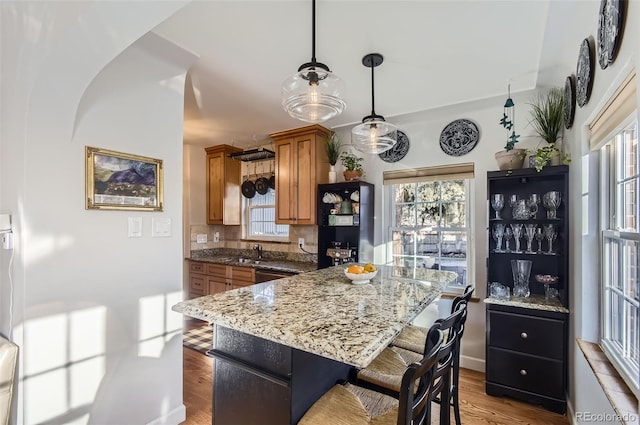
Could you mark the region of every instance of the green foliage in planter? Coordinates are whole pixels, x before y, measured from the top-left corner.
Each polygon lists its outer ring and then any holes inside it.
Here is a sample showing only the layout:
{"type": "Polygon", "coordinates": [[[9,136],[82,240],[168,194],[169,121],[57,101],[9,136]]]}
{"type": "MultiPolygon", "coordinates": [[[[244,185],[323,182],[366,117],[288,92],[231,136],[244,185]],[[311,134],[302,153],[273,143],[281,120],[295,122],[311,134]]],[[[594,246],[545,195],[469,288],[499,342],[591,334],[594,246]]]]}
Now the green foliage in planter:
{"type": "Polygon", "coordinates": [[[570,163],[570,158],[567,154],[562,154],[560,150],[553,144],[547,144],[547,145],[534,151],[534,166],[536,171],[540,172],[544,167],[550,164],[555,153],[561,154],[561,159],[562,163],[566,165],[570,163]]]}
{"type": "Polygon", "coordinates": [[[555,143],[563,127],[564,111],[564,90],[558,87],[553,87],[545,94],[538,94],[532,103],[530,103],[532,120],[530,122],[537,134],[548,143],[555,143]]]}
{"type": "Polygon", "coordinates": [[[342,145],[341,141],[338,135],[334,131],[330,137],[327,141],[325,147],[326,152],[328,161],[330,165],[336,165],[340,156],[340,152],[342,145]]]}
{"type": "Polygon", "coordinates": [[[341,162],[344,168],[349,171],[363,171],[363,166],[362,164],[363,158],[359,157],[352,153],[348,153],[344,152],[340,157],[341,162]]]}

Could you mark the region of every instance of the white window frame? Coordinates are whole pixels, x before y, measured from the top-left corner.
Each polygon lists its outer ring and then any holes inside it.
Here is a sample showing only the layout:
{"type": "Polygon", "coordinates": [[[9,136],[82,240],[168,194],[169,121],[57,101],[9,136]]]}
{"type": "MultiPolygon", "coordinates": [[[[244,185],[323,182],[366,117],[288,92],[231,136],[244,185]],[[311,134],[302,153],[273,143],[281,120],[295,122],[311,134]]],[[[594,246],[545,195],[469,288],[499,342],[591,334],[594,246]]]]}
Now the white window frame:
{"type": "MultiPolygon", "coordinates": [[[[443,176],[441,179],[435,178],[431,181],[443,181],[462,180],[465,184],[465,207],[466,227],[439,227],[431,229],[439,232],[440,230],[456,232],[457,231],[466,231],[466,238],[467,242],[466,253],[466,285],[475,283],[475,267],[474,263],[475,241],[473,229],[475,222],[472,212],[472,207],[475,203],[474,190],[475,182],[473,178],[447,178],[443,176]]],[[[422,226],[392,226],[395,221],[395,205],[394,188],[395,184],[391,184],[386,186],[384,193],[388,199],[385,203],[386,218],[385,222],[389,223],[385,237],[384,245],[386,246],[386,263],[392,263],[394,258],[392,235],[394,231],[415,231],[417,232],[425,228],[422,226]]],[[[455,293],[460,293],[464,290],[464,286],[454,283],[447,286],[446,292],[455,293]]],[[[404,184],[411,183],[416,184],[421,181],[412,182],[405,181],[404,184]]],[[[420,258],[414,249],[414,258],[420,258]]],[[[416,268],[416,262],[414,262],[414,273],[416,268]]]]}
{"type": "MultiPolygon", "coordinates": [[[[624,258],[617,254],[623,251],[612,249],[617,243],[640,243],[640,226],[637,222],[634,230],[622,226],[622,219],[618,213],[624,209],[618,196],[619,172],[620,166],[616,152],[620,147],[620,133],[635,122],[636,140],[638,139],[638,124],[637,111],[635,111],[622,121],[609,136],[604,139],[608,141],[600,150],[600,210],[601,294],[601,321],[600,344],[606,356],[637,397],[640,393],[638,380],[639,372],[637,359],[630,359],[633,350],[638,354],[638,323],[627,323],[626,317],[631,310],[639,308],[638,300],[629,297],[615,285],[622,272],[622,284],[630,277],[626,275],[626,270],[622,265],[624,258]],[[614,314],[610,309],[613,294],[621,298],[623,305],[623,327],[617,331],[622,333],[622,344],[618,343],[610,334],[614,314]],[[635,327],[635,344],[628,340],[631,327],[635,327]]],[[[640,202],[636,201],[636,220],[640,220],[640,202]]],[[[632,177],[638,184],[636,191],[640,189],[640,173],[632,177]]],[[[640,164],[637,164],[637,172],[640,172],[640,164]]],[[[636,270],[636,281],[638,277],[638,270],[636,270]]]]}
{"type": "Polygon", "coordinates": [[[276,242],[288,242],[289,240],[290,229],[289,225],[277,225],[279,226],[283,226],[287,228],[287,234],[282,236],[268,235],[250,234],[251,224],[251,211],[255,209],[263,209],[272,208],[274,211],[274,226],[275,224],[275,192],[273,189],[269,189],[268,194],[274,197],[274,203],[266,205],[252,205],[252,199],[259,196],[268,196],[266,195],[255,194],[254,198],[249,199],[243,197],[242,207],[243,209],[243,239],[248,240],[262,241],[269,242],[269,241],[276,242]]]}

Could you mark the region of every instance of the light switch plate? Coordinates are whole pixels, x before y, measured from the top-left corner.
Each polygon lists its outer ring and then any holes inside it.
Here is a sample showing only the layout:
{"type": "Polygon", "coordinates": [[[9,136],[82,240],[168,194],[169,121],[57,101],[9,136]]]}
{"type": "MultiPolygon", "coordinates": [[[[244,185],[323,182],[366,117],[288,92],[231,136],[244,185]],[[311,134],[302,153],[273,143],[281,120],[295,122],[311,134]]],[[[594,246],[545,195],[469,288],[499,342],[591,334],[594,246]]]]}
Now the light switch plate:
{"type": "Polygon", "coordinates": [[[152,237],[171,237],[171,219],[167,218],[152,218],[152,237]]]}
{"type": "Polygon", "coordinates": [[[128,217],[128,237],[132,238],[137,237],[142,237],[142,217],[128,217]]]}
{"type": "Polygon", "coordinates": [[[220,236],[219,232],[215,232],[214,235],[214,242],[220,242],[220,236]]]}
{"type": "Polygon", "coordinates": [[[207,234],[197,234],[196,237],[196,243],[201,244],[207,243],[207,234]]]}

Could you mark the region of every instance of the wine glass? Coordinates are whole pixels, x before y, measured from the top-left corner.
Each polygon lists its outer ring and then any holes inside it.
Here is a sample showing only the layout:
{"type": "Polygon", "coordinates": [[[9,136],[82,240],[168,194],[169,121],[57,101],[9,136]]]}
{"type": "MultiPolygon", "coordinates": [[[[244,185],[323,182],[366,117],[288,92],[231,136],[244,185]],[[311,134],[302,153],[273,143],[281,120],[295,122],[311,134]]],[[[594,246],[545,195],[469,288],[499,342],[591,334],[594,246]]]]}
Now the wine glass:
{"type": "Polygon", "coordinates": [[[510,207],[513,208],[517,202],[518,200],[517,194],[513,194],[510,196],[509,203],[510,207]]]}
{"type": "Polygon", "coordinates": [[[543,204],[547,212],[547,219],[556,219],[556,209],[560,206],[561,202],[561,192],[555,191],[551,191],[544,194],[543,199],[543,204]]]}
{"type": "Polygon", "coordinates": [[[501,223],[497,223],[499,224],[494,224],[492,231],[492,235],[494,239],[496,242],[496,247],[495,252],[502,252],[502,241],[503,239],[505,226],[501,223]]]}
{"type": "Polygon", "coordinates": [[[525,231],[527,242],[527,248],[526,253],[532,254],[534,253],[532,249],[532,242],[535,237],[535,233],[536,231],[537,225],[533,224],[526,224],[525,227],[525,231]]]}
{"type": "Polygon", "coordinates": [[[504,230],[504,236],[506,240],[506,245],[505,252],[511,252],[510,245],[510,239],[512,238],[513,234],[511,227],[506,227],[504,230]]]}
{"type": "Polygon", "coordinates": [[[536,226],[537,227],[535,231],[535,238],[538,243],[538,246],[537,253],[540,254],[542,253],[542,240],[544,239],[544,235],[541,228],[539,228],[536,226]]]}
{"type": "Polygon", "coordinates": [[[503,194],[497,193],[492,195],[491,200],[491,205],[492,207],[495,211],[495,216],[494,220],[501,220],[500,213],[500,212],[504,206],[504,198],[503,194]]]}
{"type": "Polygon", "coordinates": [[[543,231],[546,238],[548,242],[548,250],[546,254],[549,255],[556,255],[554,254],[552,246],[553,240],[555,240],[557,236],[557,233],[554,225],[552,224],[545,224],[543,227],[543,231]]]}
{"type": "Polygon", "coordinates": [[[523,253],[520,249],[520,240],[522,236],[523,223],[519,223],[517,224],[515,223],[511,225],[512,232],[515,240],[515,253],[523,253]]]}
{"type": "Polygon", "coordinates": [[[531,194],[527,204],[531,212],[531,218],[536,218],[538,210],[538,206],[540,203],[540,199],[539,195],[534,193],[535,194],[531,194]]]}

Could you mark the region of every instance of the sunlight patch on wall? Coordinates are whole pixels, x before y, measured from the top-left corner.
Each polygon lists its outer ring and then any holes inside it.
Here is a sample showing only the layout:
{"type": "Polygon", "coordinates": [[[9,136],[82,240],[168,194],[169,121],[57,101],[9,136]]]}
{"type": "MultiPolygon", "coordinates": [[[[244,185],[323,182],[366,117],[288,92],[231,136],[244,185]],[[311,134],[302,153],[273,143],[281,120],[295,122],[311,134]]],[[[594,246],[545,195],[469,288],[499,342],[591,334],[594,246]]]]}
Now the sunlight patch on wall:
{"type": "Polygon", "coordinates": [[[171,307],[182,300],[182,291],[172,292],[172,293],[157,295],[141,298],[139,301],[139,341],[138,356],[160,357],[167,341],[182,331],[182,315],[172,311],[171,307]]]}

